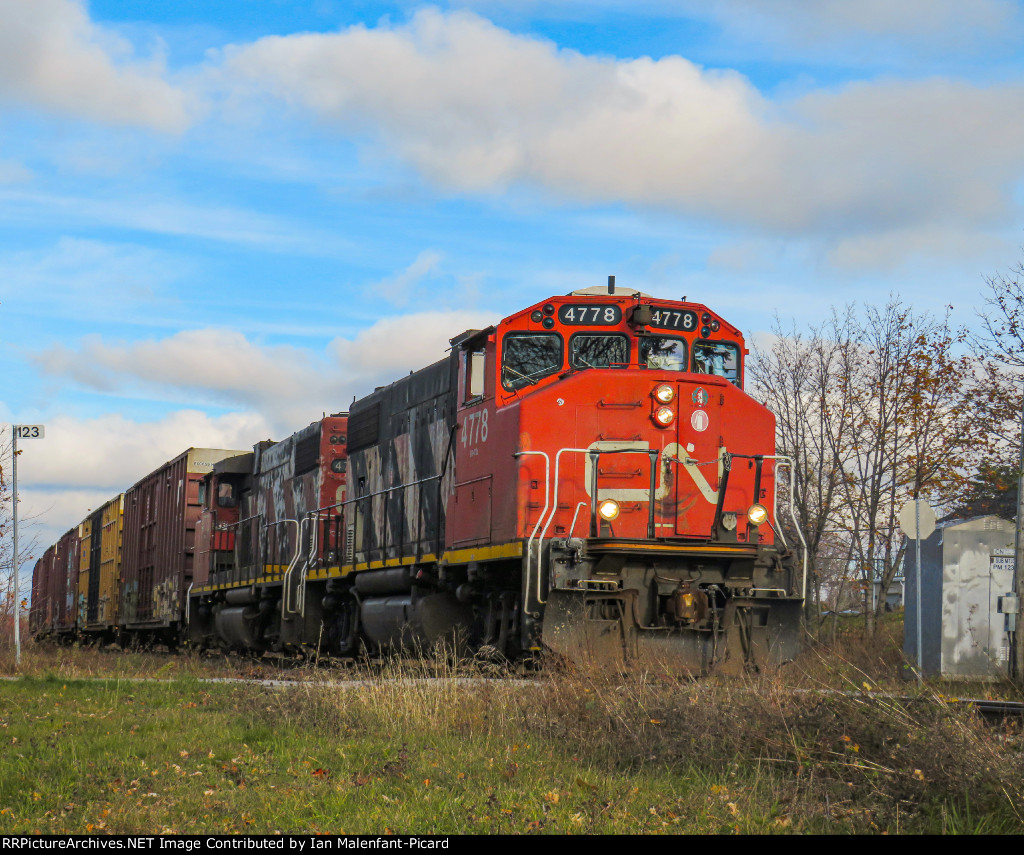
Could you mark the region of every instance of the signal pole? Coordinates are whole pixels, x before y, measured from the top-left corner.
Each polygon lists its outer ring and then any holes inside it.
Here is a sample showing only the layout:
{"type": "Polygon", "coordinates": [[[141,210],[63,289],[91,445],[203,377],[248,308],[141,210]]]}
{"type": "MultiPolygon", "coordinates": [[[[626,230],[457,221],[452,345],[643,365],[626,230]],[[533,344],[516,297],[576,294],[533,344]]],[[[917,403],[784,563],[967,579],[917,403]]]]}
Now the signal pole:
{"type": "Polygon", "coordinates": [[[18,547],[18,508],[17,485],[17,440],[19,432],[18,426],[12,426],[12,489],[13,545],[12,564],[14,615],[15,667],[20,667],[20,603],[18,547]]]}
{"type": "MultiPolygon", "coordinates": [[[[1015,537],[1014,590],[1018,607],[1024,597],[1024,537],[1022,537],[1022,523],[1024,523],[1024,455],[1024,408],[1022,408],[1021,439],[1018,473],[1018,486],[1015,537]]],[[[1012,616],[1014,630],[1010,637],[1010,654],[1009,670],[1011,679],[1018,680],[1024,675],[1024,644],[1020,643],[1020,628],[1017,624],[1022,615],[1017,614],[1012,616]]]]}
{"type": "Polygon", "coordinates": [[[15,667],[20,667],[21,646],[20,641],[20,616],[21,606],[19,584],[18,524],[17,460],[17,441],[19,437],[26,438],[42,438],[44,434],[44,425],[12,425],[12,504],[13,540],[12,573],[14,612],[15,667]]]}

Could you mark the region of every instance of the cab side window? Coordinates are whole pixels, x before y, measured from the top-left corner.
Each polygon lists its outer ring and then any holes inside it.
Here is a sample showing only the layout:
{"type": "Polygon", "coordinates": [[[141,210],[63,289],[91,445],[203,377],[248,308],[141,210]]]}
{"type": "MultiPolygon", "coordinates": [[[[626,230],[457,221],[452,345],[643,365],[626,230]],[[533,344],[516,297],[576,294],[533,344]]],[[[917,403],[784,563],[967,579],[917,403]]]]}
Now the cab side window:
{"type": "Polygon", "coordinates": [[[484,381],[485,351],[482,349],[465,352],[466,379],[465,386],[465,396],[464,401],[470,401],[483,396],[485,390],[484,381]]]}
{"type": "Polygon", "coordinates": [[[234,507],[236,503],[234,485],[226,482],[221,482],[218,486],[217,505],[222,508],[230,508],[234,507]]]}
{"type": "Polygon", "coordinates": [[[694,372],[724,377],[736,385],[741,386],[740,372],[739,349],[735,343],[722,341],[698,341],[694,344],[693,353],[693,368],[694,372]]]}

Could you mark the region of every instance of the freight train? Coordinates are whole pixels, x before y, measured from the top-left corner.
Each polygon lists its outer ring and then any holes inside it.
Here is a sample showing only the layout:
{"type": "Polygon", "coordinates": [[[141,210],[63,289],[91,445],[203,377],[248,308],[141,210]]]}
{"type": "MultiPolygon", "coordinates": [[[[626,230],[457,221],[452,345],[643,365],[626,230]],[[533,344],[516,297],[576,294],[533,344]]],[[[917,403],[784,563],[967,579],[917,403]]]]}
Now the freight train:
{"type": "Polygon", "coordinates": [[[341,656],[438,645],[514,658],[548,649],[569,657],[659,657],[695,671],[734,672],[789,660],[797,651],[806,570],[778,518],[779,497],[791,488],[790,461],[775,454],[773,414],[743,391],[745,347],[741,332],[704,305],[618,290],[610,284],[543,300],[491,326],[454,336],[445,358],[354,401],[348,412],[326,417],[280,442],[263,441],[250,450],[189,449],[92,514],[44,554],[34,572],[31,626],[36,637],[101,639],[341,656]]]}

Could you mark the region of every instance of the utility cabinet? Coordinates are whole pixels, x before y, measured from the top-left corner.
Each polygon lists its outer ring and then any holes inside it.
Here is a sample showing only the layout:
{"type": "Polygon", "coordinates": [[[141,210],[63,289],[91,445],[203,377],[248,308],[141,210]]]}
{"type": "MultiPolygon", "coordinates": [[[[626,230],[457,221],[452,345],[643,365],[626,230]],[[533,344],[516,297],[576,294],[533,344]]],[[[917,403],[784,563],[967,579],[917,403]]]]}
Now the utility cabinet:
{"type": "MultiPolygon", "coordinates": [[[[1013,577],[1015,524],[992,516],[984,516],[966,520],[953,520],[939,523],[931,536],[921,541],[921,628],[924,675],[963,679],[994,678],[1006,676],[1010,656],[1006,622],[1015,620],[1017,616],[1003,613],[1013,609],[1013,577]]],[[[904,564],[906,582],[904,651],[910,664],[917,662],[917,573],[915,543],[907,540],[904,564]]]]}

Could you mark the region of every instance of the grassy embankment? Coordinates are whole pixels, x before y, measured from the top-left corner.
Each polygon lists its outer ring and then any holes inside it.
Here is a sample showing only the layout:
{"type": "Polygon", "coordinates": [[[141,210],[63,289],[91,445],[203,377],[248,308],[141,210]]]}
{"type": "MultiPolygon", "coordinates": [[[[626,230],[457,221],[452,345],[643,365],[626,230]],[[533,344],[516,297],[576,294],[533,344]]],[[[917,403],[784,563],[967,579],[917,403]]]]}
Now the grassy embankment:
{"type": "Polygon", "coordinates": [[[199,676],[223,676],[239,666],[189,658],[118,656],[91,651],[31,651],[17,681],[0,683],[0,832],[260,832],[405,833],[940,832],[1024,832],[1024,761],[1018,734],[981,724],[967,711],[945,705],[932,686],[915,701],[897,702],[871,693],[889,687],[914,694],[916,688],[881,678],[896,671],[892,646],[873,649],[850,637],[844,653],[812,651],[780,674],[694,682],[656,667],[621,676],[609,668],[545,674],[530,685],[416,680],[421,676],[451,676],[444,664],[377,669],[355,689],[324,685],[339,674],[323,671],[288,689],[203,683],[199,676]],[[160,676],[164,682],[133,682],[131,676],[160,676]]]}

